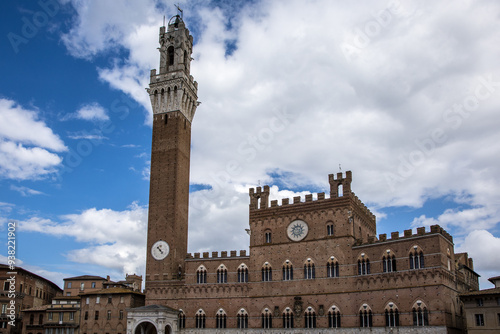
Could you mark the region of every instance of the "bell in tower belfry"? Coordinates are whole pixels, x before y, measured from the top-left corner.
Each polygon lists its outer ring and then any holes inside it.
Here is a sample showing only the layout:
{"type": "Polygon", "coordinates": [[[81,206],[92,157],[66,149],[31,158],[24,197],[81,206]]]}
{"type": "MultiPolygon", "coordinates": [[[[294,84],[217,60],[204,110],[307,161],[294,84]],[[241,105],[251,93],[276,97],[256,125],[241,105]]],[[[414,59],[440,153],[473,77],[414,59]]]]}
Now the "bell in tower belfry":
{"type": "Polygon", "coordinates": [[[190,66],[193,43],[193,39],[180,16],[176,15],[169,20],[167,27],[162,26],[159,33],[160,71],[151,70],[150,84],[147,90],[150,96],[153,112],[153,133],[152,140],[150,186],[146,273],[146,289],[169,285],[184,279],[185,260],[187,252],[188,213],[189,199],[189,183],[191,126],[197,105],[197,85],[190,73],[190,66]]]}

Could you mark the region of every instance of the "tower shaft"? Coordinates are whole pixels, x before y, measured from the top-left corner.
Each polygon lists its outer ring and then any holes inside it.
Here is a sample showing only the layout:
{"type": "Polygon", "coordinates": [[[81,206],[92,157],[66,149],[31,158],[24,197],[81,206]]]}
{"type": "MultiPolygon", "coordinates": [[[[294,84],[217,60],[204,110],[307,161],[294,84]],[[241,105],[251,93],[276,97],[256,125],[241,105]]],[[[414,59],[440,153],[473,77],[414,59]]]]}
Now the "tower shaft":
{"type": "Polygon", "coordinates": [[[184,277],[184,262],[187,252],[188,224],[191,124],[197,105],[197,85],[190,73],[190,67],[193,39],[181,18],[175,15],[175,22],[170,21],[167,28],[160,27],[160,74],[154,68],[151,72],[149,91],[153,112],[153,126],[151,162],[146,271],[146,288],[174,283],[184,277]]]}

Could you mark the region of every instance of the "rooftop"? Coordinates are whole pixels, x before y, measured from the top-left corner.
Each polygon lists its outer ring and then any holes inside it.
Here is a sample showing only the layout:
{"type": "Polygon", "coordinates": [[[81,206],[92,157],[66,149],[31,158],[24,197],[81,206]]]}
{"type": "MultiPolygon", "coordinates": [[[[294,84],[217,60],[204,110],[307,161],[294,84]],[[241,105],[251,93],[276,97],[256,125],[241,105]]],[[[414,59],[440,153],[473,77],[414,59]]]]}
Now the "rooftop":
{"type": "Polygon", "coordinates": [[[83,275],[81,276],[72,277],[68,278],[64,278],[64,281],[69,280],[105,280],[107,279],[99,276],[85,275],[83,275]]]}

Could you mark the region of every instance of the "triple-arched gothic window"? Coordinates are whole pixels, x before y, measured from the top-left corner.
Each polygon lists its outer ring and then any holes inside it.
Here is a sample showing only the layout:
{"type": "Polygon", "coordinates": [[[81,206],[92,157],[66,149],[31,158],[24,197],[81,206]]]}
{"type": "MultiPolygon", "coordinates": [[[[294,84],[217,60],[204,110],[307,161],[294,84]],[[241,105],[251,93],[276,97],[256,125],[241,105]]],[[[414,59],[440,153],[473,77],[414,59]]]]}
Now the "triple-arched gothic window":
{"type": "Polygon", "coordinates": [[[245,265],[247,264],[241,264],[238,268],[237,272],[238,282],[239,283],[247,283],[248,281],[248,276],[249,271],[247,266],[245,265]]]}
{"type": "Polygon", "coordinates": [[[412,310],[413,320],[413,325],[416,326],[428,326],[429,324],[429,314],[428,310],[426,306],[422,301],[419,300],[414,303],[412,310]]]}
{"type": "Polygon", "coordinates": [[[364,255],[364,252],[358,260],[358,275],[365,275],[370,274],[370,262],[368,258],[364,255]]]}
{"type": "Polygon", "coordinates": [[[395,327],[399,326],[399,312],[398,308],[393,302],[389,302],[386,307],[385,310],[385,319],[386,327],[395,327]]]}
{"type": "Polygon", "coordinates": [[[262,281],[272,281],[272,268],[271,266],[267,261],[263,266],[261,270],[262,276],[262,281]]]}
{"type": "Polygon", "coordinates": [[[308,307],[304,314],[305,328],[316,328],[316,314],[315,310],[311,307],[308,307]]]}
{"type": "Polygon", "coordinates": [[[366,304],[363,304],[359,311],[360,327],[371,327],[373,326],[372,315],[372,311],[370,307],[366,304]]]}
{"type": "Polygon", "coordinates": [[[288,306],[283,313],[282,317],[283,321],[283,328],[294,328],[294,315],[292,311],[288,306]]]}
{"type": "Polygon", "coordinates": [[[384,255],[382,259],[383,267],[383,272],[385,273],[389,272],[393,272],[397,271],[396,266],[396,258],[394,254],[389,250],[387,250],[385,255],[384,255]]]}
{"type": "Polygon", "coordinates": [[[248,314],[246,310],[242,308],[238,313],[237,316],[237,328],[242,329],[248,328],[248,314]]]}
{"type": "Polygon", "coordinates": [[[327,263],[327,277],[331,278],[332,277],[339,277],[339,264],[337,260],[334,256],[331,256],[327,263]]]}
{"type": "Polygon", "coordinates": [[[415,245],[409,254],[409,261],[410,269],[420,269],[425,267],[424,262],[424,254],[422,250],[417,246],[415,245]]]}
{"type": "Polygon", "coordinates": [[[282,279],[285,281],[293,280],[293,267],[292,263],[288,260],[286,260],[282,268],[282,279]]]}
{"type": "Polygon", "coordinates": [[[196,272],[197,278],[197,282],[198,284],[207,283],[207,272],[206,268],[202,265],[200,265],[197,270],[196,272]]]}
{"type": "Polygon", "coordinates": [[[222,264],[218,267],[217,272],[217,283],[227,283],[227,272],[228,272],[226,267],[222,264]]]}
{"type": "Polygon", "coordinates": [[[314,279],[315,277],[315,265],[313,261],[309,258],[308,258],[304,264],[304,279],[314,279]]]}
{"type": "Polygon", "coordinates": [[[205,328],[206,324],[206,317],[205,312],[201,309],[199,309],[196,314],[195,317],[195,324],[196,328],[205,328]]]}
{"type": "Polygon", "coordinates": [[[262,311],[261,316],[261,328],[270,329],[268,328],[273,328],[272,321],[272,315],[271,311],[267,308],[266,308],[262,311]]]}
{"type": "Polygon", "coordinates": [[[227,317],[226,313],[223,309],[219,309],[216,314],[216,328],[226,328],[227,324],[227,317]]]}
{"type": "Polygon", "coordinates": [[[340,328],[341,326],[341,315],[340,311],[337,306],[333,305],[333,306],[329,308],[328,313],[328,322],[329,328],[340,328]]]}

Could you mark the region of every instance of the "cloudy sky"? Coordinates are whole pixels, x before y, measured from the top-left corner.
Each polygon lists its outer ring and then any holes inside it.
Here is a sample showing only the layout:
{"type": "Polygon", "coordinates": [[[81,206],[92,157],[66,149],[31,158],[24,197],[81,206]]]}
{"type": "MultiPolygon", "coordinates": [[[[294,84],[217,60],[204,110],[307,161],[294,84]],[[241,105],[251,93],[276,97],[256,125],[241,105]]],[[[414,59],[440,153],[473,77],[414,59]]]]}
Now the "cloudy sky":
{"type": "MultiPolygon", "coordinates": [[[[328,174],[349,170],[353,171],[353,190],[377,216],[378,234],[438,224],[454,236],[456,252],[467,251],[473,258],[483,289],[492,286],[485,280],[500,273],[500,245],[500,13],[498,1],[395,1],[343,2],[326,0],[220,1],[178,1],[195,42],[191,71],[199,85],[199,106],[192,126],[191,185],[189,252],[248,249],[248,187],[270,184],[273,200],[328,190],[328,174]]],[[[144,273],[152,112],[147,92],[149,70],[158,67],[158,30],[164,21],[177,13],[172,1],[137,0],[91,1],[72,0],[2,1],[0,64],[0,228],[5,233],[9,219],[17,221],[17,255],[22,266],[61,284],[63,277],[91,274],[121,279],[125,273],[144,273]]],[[[2,263],[7,255],[7,246],[0,251],[2,263]]]]}

